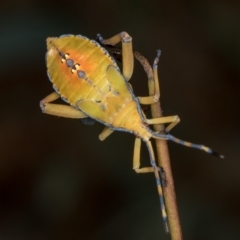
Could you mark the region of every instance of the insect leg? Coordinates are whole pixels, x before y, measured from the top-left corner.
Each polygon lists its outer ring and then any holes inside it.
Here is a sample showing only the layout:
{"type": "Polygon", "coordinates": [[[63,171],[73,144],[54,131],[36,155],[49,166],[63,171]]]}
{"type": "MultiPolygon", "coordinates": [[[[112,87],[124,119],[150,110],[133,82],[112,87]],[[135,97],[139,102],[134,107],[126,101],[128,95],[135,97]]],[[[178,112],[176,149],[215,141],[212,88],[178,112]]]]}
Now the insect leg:
{"type": "MultiPolygon", "coordinates": [[[[142,140],[136,136],[134,146],[133,163],[133,170],[135,170],[137,174],[138,173],[145,173],[154,172],[154,168],[152,167],[148,167],[140,168],[140,158],[141,142],[142,140]]],[[[164,183],[166,182],[165,179],[165,173],[163,169],[158,167],[156,167],[160,173],[162,181],[163,179],[164,181],[164,183]]],[[[164,186],[167,184],[164,184],[162,185],[164,186]]]]}
{"type": "Polygon", "coordinates": [[[134,145],[133,162],[133,170],[135,170],[137,174],[138,173],[145,173],[154,172],[154,171],[153,167],[148,167],[140,168],[140,157],[141,141],[143,141],[139,138],[137,137],[136,136],[134,145]]]}
{"type": "Polygon", "coordinates": [[[162,214],[163,222],[166,233],[169,233],[168,222],[167,214],[164,200],[163,193],[163,188],[162,190],[163,182],[161,181],[165,181],[164,179],[162,180],[160,179],[158,167],[157,168],[156,163],[153,150],[152,145],[150,141],[146,141],[146,144],[149,152],[151,164],[153,168],[156,181],[158,193],[159,195],[160,205],[162,214]]]}
{"type": "Polygon", "coordinates": [[[155,103],[159,100],[157,99],[159,98],[155,99],[155,94],[154,96],[140,97],[138,97],[138,99],[140,103],[141,104],[146,105],[150,105],[155,103]]]}
{"type": "Polygon", "coordinates": [[[42,100],[40,102],[40,106],[42,102],[48,103],[56,100],[61,97],[60,96],[60,95],[56,92],[54,92],[50,94],[42,100]]]}
{"type": "Polygon", "coordinates": [[[108,45],[115,45],[118,43],[122,42],[122,56],[123,68],[122,72],[127,81],[131,78],[133,71],[134,62],[133,59],[132,40],[132,37],[126,32],[122,32],[108,39],[102,41],[103,44],[108,45]]]}
{"type": "Polygon", "coordinates": [[[161,54],[161,50],[157,50],[157,55],[154,61],[153,68],[150,65],[146,58],[142,56],[139,52],[134,52],[134,55],[136,59],[140,62],[148,76],[148,78],[149,82],[154,84],[154,95],[145,97],[138,97],[140,104],[149,105],[156,103],[159,100],[160,96],[160,88],[159,83],[157,70],[158,66],[159,58],[161,54]]]}
{"type": "Polygon", "coordinates": [[[55,104],[49,103],[59,98],[60,96],[58,93],[54,92],[53,93],[47,96],[47,97],[40,101],[40,107],[44,113],[57,116],[69,118],[86,118],[87,116],[83,113],[81,111],[77,110],[70,106],[66,105],[59,104],[55,104]]]}
{"type": "Polygon", "coordinates": [[[109,128],[110,127],[105,127],[102,132],[99,136],[99,138],[101,141],[105,140],[108,136],[112,134],[114,131],[109,128]]]}
{"type": "Polygon", "coordinates": [[[146,123],[149,124],[159,124],[170,123],[168,127],[165,128],[165,131],[168,132],[180,122],[180,118],[176,115],[174,116],[162,117],[151,119],[146,119],[146,123]]]}

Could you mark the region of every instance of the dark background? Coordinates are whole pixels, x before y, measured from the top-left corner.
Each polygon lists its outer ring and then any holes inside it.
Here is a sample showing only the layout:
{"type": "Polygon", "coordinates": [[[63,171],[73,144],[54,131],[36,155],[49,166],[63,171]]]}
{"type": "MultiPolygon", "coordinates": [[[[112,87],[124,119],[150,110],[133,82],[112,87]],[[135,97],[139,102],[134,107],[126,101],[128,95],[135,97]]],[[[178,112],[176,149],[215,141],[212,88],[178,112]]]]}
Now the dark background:
{"type": "MultiPolygon", "coordinates": [[[[157,48],[162,50],[159,71],[161,78],[161,101],[165,116],[178,114],[182,122],[171,132],[174,136],[212,147],[225,155],[225,160],[218,159],[201,151],[180,146],[174,143],[169,143],[173,171],[184,239],[205,240],[231,240],[240,239],[240,179],[239,175],[240,159],[239,115],[240,39],[240,5],[238,1],[223,0],[167,1],[148,0],[136,1],[125,0],[119,1],[61,1],[45,3],[37,0],[22,0],[18,1],[0,1],[0,87],[1,91],[0,150],[0,240],[43,239],[95,239],[136,239],[141,240],[170,239],[164,232],[154,178],[153,174],[137,175],[132,169],[132,155],[134,136],[129,134],[116,132],[103,143],[97,139],[103,127],[100,123],[90,127],[82,125],[80,121],[55,117],[42,114],[38,102],[54,90],[46,75],[45,58],[46,47],[45,39],[50,36],[59,36],[63,34],[81,34],[93,40],[98,32],[106,38],[125,30],[133,37],[133,46],[152,62],[157,48]]],[[[137,95],[147,95],[147,77],[137,62],[131,82],[137,95]]],[[[142,158],[145,165],[149,165],[149,157],[144,145],[142,152],[142,158]]]]}

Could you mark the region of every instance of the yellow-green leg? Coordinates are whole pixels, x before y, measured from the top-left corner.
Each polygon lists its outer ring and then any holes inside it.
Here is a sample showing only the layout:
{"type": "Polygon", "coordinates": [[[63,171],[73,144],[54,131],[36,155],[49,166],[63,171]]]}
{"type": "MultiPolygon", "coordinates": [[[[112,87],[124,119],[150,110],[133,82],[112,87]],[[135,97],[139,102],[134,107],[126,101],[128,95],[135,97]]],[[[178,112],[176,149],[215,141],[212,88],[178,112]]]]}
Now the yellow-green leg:
{"type": "Polygon", "coordinates": [[[101,133],[100,135],[99,133],[99,138],[101,141],[105,140],[108,136],[112,134],[114,131],[109,128],[110,127],[105,127],[101,133]]]}
{"type": "Polygon", "coordinates": [[[180,118],[176,115],[175,116],[161,117],[160,118],[146,119],[146,123],[150,125],[157,124],[161,124],[170,123],[165,129],[166,132],[168,132],[180,122],[180,118]]]}
{"type": "MultiPolygon", "coordinates": [[[[160,96],[160,89],[158,75],[157,68],[158,70],[158,63],[161,52],[159,49],[157,52],[157,56],[154,61],[153,68],[154,83],[155,93],[153,96],[142,97],[138,97],[140,104],[149,105],[156,103],[159,100],[160,96]]],[[[149,67],[150,69],[150,66],[149,67]]]]}
{"type": "MultiPolygon", "coordinates": [[[[140,168],[140,156],[141,146],[141,142],[142,140],[140,138],[136,137],[135,139],[133,155],[133,170],[137,172],[135,173],[145,173],[154,172],[154,171],[153,167],[148,167],[140,168]]],[[[158,166],[157,169],[159,170],[158,166]]]]}
{"type": "Polygon", "coordinates": [[[49,103],[59,98],[60,96],[58,93],[54,92],[53,92],[42,100],[40,102],[40,108],[41,108],[43,113],[49,114],[51,115],[69,118],[75,118],[79,119],[88,117],[85,114],[78,110],[73,108],[73,107],[66,105],[59,104],[55,104],[49,103]]]}

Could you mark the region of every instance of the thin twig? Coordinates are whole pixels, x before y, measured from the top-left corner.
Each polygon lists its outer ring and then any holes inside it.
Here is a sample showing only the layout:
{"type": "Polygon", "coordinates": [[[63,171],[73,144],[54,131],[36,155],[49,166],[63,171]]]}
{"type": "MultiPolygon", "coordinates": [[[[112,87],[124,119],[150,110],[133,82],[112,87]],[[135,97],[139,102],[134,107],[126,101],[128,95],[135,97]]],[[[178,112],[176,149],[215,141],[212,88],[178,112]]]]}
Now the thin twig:
{"type": "MultiPolygon", "coordinates": [[[[165,140],[155,139],[156,143],[156,147],[158,159],[158,164],[162,167],[165,172],[166,176],[166,182],[167,186],[163,188],[164,196],[169,224],[169,228],[172,240],[183,240],[179,216],[177,207],[175,190],[174,185],[169,154],[167,143],[165,140]]],[[[149,63],[147,59],[138,52],[134,52],[135,58],[140,62],[147,74],[148,78],[148,83],[150,97],[151,96],[155,95],[154,77],[152,68],[149,63]]],[[[151,109],[152,117],[155,118],[162,117],[162,111],[160,103],[160,98],[159,101],[151,105],[151,109]]],[[[164,132],[164,125],[154,125],[154,130],[160,132],[164,132]]]]}

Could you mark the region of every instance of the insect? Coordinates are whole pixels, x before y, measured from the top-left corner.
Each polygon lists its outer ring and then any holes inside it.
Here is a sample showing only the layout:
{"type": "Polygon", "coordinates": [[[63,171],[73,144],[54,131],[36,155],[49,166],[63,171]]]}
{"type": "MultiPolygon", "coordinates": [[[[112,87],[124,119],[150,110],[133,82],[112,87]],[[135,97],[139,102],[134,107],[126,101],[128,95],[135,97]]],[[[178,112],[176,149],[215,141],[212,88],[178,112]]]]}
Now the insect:
{"type": "MultiPolygon", "coordinates": [[[[156,164],[154,153],[150,139],[152,138],[170,140],[183,145],[199,149],[221,158],[224,157],[206,146],[190,143],[176,138],[168,133],[180,120],[178,116],[171,116],[152,119],[147,119],[139,104],[151,105],[157,102],[160,94],[158,88],[156,87],[154,96],[136,97],[128,81],[132,77],[134,61],[133,63],[132,38],[127,32],[122,32],[106,40],[101,40],[102,44],[115,46],[116,44],[121,42],[122,46],[121,54],[123,67],[121,72],[115,61],[109,54],[107,50],[95,41],[80,35],[64,35],[57,38],[47,38],[47,48],[46,59],[48,76],[53,85],[55,91],[40,102],[40,106],[43,112],[48,114],[70,118],[75,118],[84,119],[91,118],[105,125],[103,132],[99,136],[102,141],[114,131],[123,131],[135,134],[136,138],[134,147],[133,168],[137,173],[144,173],[153,172],[155,176],[165,230],[168,232],[168,228],[167,217],[163,195],[162,187],[164,181],[162,171],[156,164]],[[140,168],[140,153],[141,141],[145,142],[149,152],[151,167],[140,168]],[[162,134],[155,132],[149,128],[149,124],[163,124],[170,123],[166,129],[166,133],[162,134]],[[52,101],[61,98],[70,105],[53,104],[52,101]]],[[[157,66],[160,54],[159,50],[153,65],[154,78],[155,86],[158,86],[158,81],[157,66]]]]}

